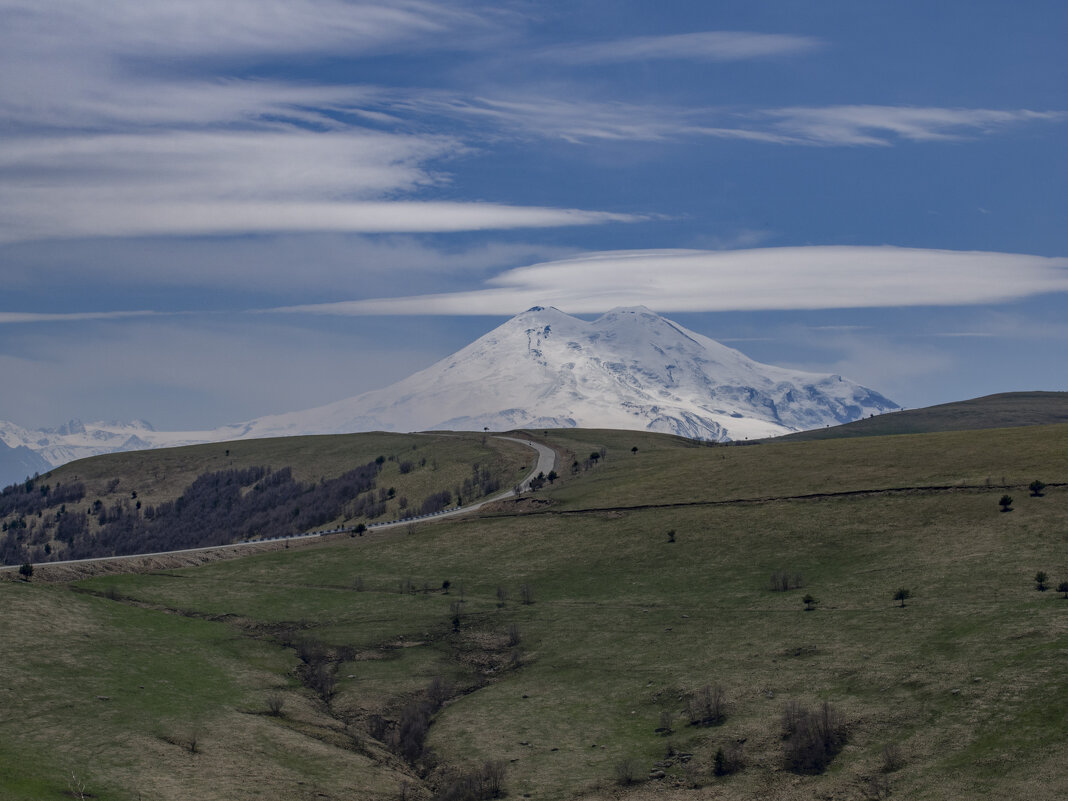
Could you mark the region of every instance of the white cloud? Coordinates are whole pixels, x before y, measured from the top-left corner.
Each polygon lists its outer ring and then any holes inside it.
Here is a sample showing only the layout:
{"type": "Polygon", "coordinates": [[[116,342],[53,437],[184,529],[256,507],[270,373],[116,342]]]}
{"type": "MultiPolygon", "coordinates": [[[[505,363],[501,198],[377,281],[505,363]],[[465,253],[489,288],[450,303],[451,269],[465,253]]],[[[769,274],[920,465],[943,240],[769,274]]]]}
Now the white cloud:
{"type": "Polygon", "coordinates": [[[534,304],[554,305],[570,313],[599,313],[618,306],[646,305],[660,312],[687,312],[993,304],[1051,292],[1068,292],[1068,259],[1015,254],[880,247],[772,247],[734,251],[661,250],[599,252],[510,270],[488,281],[485,290],[287,307],[281,311],[329,314],[374,314],[511,315],[534,304]]]}
{"type": "Polygon", "coordinates": [[[375,52],[415,40],[431,45],[456,46],[441,36],[452,30],[485,28],[485,20],[455,3],[450,4],[412,0],[390,0],[386,2],[351,2],[347,0],[227,0],[226,4],[210,0],[184,0],[175,3],[162,0],[110,0],[106,4],[90,0],[0,0],[11,42],[61,52],[86,48],[123,55],[214,56],[220,53],[258,54],[321,51],[375,52]]]}
{"type": "Polygon", "coordinates": [[[122,236],[290,231],[433,232],[581,225],[637,219],[631,216],[590,211],[484,203],[402,201],[385,199],[444,181],[422,166],[426,160],[462,149],[449,138],[405,136],[364,131],[326,132],[288,130],[245,132],[177,132],[10,140],[0,154],[0,242],[53,237],[122,236]]]}
{"type": "Polygon", "coordinates": [[[47,323],[101,320],[112,320],[136,317],[153,316],[158,312],[148,311],[111,311],[107,312],[48,313],[16,312],[0,312],[0,325],[9,324],[34,323],[47,323]]]}
{"type": "Polygon", "coordinates": [[[561,63],[579,65],[651,60],[737,61],[796,54],[813,50],[821,45],[820,40],[804,36],[731,31],[706,31],[667,35],[631,37],[612,41],[571,44],[544,50],[541,57],[561,63]]]}
{"type": "Polygon", "coordinates": [[[194,75],[216,62],[295,53],[369,53],[394,48],[467,46],[494,27],[460,5],[407,0],[379,3],[332,0],[191,0],[184,2],[58,0],[52,3],[0,0],[0,70],[7,78],[0,89],[0,124],[9,134],[0,150],[0,242],[72,237],[217,234],[298,231],[385,232],[434,232],[582,225],[634,218],[589,211],[488,203],[418,202],[409,196],[448,180],[430,164],[466,152],[466,146],[454,137],[380,132],[350,125],[353,118],[385,123],[382,110],[370,107],[382,90],[356,86],[292,85],[284,82],[164,77],[184,61],[194,75]],[[155,65],[155,69],[135,68],[130,57],[155,65]]]}
{"type": "Polygon", "coordinates": [[[555,138],[577,143],[604,141],[650,142],[710,138],[782,145],[887,146],[899,141],[953,141],[977,135],[992,135],[1009,126],[1065,120],[1068,114],[1061,111],[1006,110],[868,105],[750,109],[632,103],[573,96],[572,92],[550,96],[512,91],[499,94],[464,95],[453,92],[413,90],[387,94],[366,92],[365,101],[402,115],[435,116],[471,121],[483,137],[487,124],[518,138],[555,138]]]}
{"type": "Polygon", "coordinates": [[[951,140],[982,133],[990,133],[1008,125],[1036,121],[1055,121],[1064,119],[1066,113],[1057,111],[1005,110],[866,105],[821,107],[793,107],[760,111],[755,116],[771,118],[775,129],[801,142],[831,145],[889,145],[896,138],[918,141],[938,141],[951,140]]]}

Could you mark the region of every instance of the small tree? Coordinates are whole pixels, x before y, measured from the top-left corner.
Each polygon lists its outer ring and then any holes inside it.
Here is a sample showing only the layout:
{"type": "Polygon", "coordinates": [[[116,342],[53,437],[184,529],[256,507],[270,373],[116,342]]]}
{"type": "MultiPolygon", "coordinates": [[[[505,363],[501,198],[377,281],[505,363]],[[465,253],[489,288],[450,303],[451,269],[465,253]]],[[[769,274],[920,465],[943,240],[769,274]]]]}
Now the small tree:
{"type": "Polygon", "coordinates": [[[1068,581],[1063,581],[1058,584],[1057,591],[1064,593],[1065,599],[1068,599],[1068,581]]]}
{"type": "Polygon", "coordinates": [[[441,587],[443,594],[448,594],[451,586],[451,581],[447,579],[442,582],[441,587]]]}
{"type": "Polygon", "coordinates": [[[1043,491],[1046,487],[1045,483],[1039,480],[1035,480],[1030,483],[1029,487],[1032,497],[1040,497],[1043,495],[1043,491]]]}
{"type": "Polygon", "coordinates": [[[1036,590],[1040,591],[1044,591],[1047,589],[1048,575],[1045,571],[1040,570],[1035,574],[1034,579],[1036,586],[1036,590]]]}
{"type": "Polygon", "coordinates": [[[631,449],[632,454],[636,454],[638,452],[638,448],[637,446],[633,446],[631,449]]]}
{"type": "Polygon", "coordinates": [[[905,608],[905,601],[912,596],[911,592],[909,589],[901,587],[897,590],[893,597],[894,601],[900,601],[901,608],[905,608]]]}
{"type": "Polygon", "coordinates": [[[19,569],[19,573],[25,581],[29,581],[33,574],[34,570],[33,565],[27,562],[21,565],[19,569]]]}
{"type": "Polygon", "coordinates": [[[524,605],[530,605],[534,603],[534,591],[532,586],[525,583],[521,585],[520,590],[521,603],[524,605]]]}
{"type": "Polygon", "coordinates": [[[805,611],[812,611],[819,602],[818,600],[810,594],[806,594],[802,599],[802,600],[805,605],[805,611]]]}
{"type": "Polygon", "coordinates": [[[595,451],[591,453],[589,457],[590,461],[596,465],[601,457],[600,453],[595,451]]]}
{"type": "Polygon", "coordinates": [[[1013,502],[1013,498],[1006,494],[999,499],[999,503],[1001,507],[1001,512],[1008,512],[1012,510],[1010,508],[1013,502]]]}
{"type": "Polygon", "coordinates": [[[546,477],[551,486],[555,480],[559,477],[555,470],[551,470],[546,477]]]}
{"type": "Polygon", "coordinates": [[[676,532],[673,528],[667,532],[668,542],[673,544],[676,540],[676,532]]]}

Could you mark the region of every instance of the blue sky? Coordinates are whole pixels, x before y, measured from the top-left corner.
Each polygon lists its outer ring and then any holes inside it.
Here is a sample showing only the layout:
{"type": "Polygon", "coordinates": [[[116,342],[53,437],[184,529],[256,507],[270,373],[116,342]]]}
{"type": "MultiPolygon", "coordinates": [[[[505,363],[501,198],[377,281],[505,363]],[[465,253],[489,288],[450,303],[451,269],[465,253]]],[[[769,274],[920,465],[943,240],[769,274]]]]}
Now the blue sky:
{"type": "Polygon", "coordinates": [[[1068,64],[1063,45],[1068,9],[1062,1],[754,0],[747,2],[348,2],[344,0],[49,0],[0,0],[0,417],[33,428],[82,419],[147,419],[160,428],[202,428],[317,405],[390,383],[441,358],[532,304],[544,302],[583,316],[640,303],[765,362],[846,375],[912,407],[1009,390],[1068,390],[1068,64]]]}

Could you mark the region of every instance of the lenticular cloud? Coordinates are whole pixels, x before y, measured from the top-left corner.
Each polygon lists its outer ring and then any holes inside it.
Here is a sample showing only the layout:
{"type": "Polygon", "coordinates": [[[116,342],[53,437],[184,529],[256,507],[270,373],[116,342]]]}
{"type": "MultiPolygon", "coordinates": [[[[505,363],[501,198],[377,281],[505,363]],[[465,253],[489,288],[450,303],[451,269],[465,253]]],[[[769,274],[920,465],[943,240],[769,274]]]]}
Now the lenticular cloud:
{"type": "Polygon", "coordinates": [[[599,313],[614,307],[642,304],[664,311],[683,312],[975,305],[1004,302],[1044,293],[1068,291],[1068,259],[1018,254],[881,247],[829,246],[749,249],[732,251],[658,250],[596,252],[509,270],[487,281],[486,287],[475,291],[292,307],[288,311],[346,314],[512,314],[516,308],[541,303],[565,307],[577,313],[599,313]]]}

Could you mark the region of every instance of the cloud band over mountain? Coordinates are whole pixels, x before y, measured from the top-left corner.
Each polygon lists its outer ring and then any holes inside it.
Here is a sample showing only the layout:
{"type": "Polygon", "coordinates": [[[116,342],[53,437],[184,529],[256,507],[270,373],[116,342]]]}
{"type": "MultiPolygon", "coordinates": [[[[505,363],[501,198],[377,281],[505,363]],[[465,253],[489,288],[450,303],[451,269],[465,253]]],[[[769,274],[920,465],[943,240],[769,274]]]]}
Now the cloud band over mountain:
{"type": "Polygon", "coordinates": [[[577,313],[602,312],[617,306],[644,304],[661,311],[684,312],[922,306],[961,306],[1002,302],[1038,294],[1068,291],[1068,259],[1016,254],[889,247],[830,246],[767,248],[729,251],[653,250],[597,252],[509,270],[486,281],[481,290],[284,307],[275,311],[354,315],[389,314],[495,315],[537,304],[563,306],[577,313]]]}

